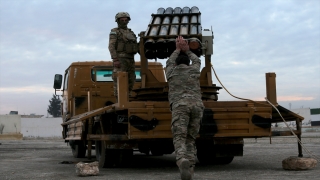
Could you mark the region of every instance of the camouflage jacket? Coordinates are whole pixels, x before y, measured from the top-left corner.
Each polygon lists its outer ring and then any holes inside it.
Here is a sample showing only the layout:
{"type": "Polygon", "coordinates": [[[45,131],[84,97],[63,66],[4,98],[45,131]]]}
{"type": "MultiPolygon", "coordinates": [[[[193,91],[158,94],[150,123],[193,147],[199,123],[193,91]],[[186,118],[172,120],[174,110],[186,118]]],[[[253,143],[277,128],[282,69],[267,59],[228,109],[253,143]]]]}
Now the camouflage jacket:
{"type": "Polygon", "coordinates": [[[133,58],[135,53],[138,51],[137,37],[131,29],[113,28],[110,33],[109,36],[109,49],[112,60],[113,59],[122,57],[127,58],[133,58]]]}
{"type": "Polygon", "coordinates": [[[186,53],[192,62],[192,64],[188,66],[184,64],[175,65],[175,61],[178,56],[180,51],[175,50],[168,59],[166,63],[166,77],[168,81],[169,88],[169,92],[168,96],[170,104],[171,104],[180,100],[187,99],[192,99],[196,101],[201,101],[201,91],[199,79],[200,75],[200,70],[201,62],[199,58],[195,54],[190,51],[186,52],[186,53]]]}

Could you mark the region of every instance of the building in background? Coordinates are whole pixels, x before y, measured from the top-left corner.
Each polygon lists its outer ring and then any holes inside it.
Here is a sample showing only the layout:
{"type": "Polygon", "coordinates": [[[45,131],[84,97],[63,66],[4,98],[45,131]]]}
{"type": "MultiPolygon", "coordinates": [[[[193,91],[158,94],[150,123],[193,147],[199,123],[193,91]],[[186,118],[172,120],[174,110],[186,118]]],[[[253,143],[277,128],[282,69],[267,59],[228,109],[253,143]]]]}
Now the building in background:
{"type": "Polygon", "coordinates": [[[9,115],[18,115],[18,111],[11,111],[10,110],[9,115]]]}
{"type": "Polygon", "coordinates": [[[44,116],[45,115],[37,115],[34,113],[29,114],[31,115],[22,115],[17,112],[19,111],[11,111],[10,110],[9,115],[20,115],[22,119],[23,118],[40,118],[44,116]]]}
{"type": "Polygon", "coordinates": [[[304,119],[302,122],[302,126],[311,126],[311,121],[310,108],[300,108],[298,109],[289,109],[293,112],[305,118],[304,119]]]}
{"type": "MultiPolygon", "coordinates": [[[[320,108],[301,108],[297,109],[290,109],[290,111],[291,111],[303,117],[304,117],[304,120],[302,122],[302,127],[311,126],[320,126],[320,108]]],[[[286,127],[285,123],[274,123],[273,126],[276,127],[286,127]]],[[[296,123],[292,121],[293,122],[287,122],[287,124],[291,127],[295,127],[296,125],[296,123]]]]}
{"type": "Polygon", "coordinates": [[[320,126],[320,108],[312,108],[314,109],[310,109],[311,125],[312,126],[320,126]]]}
{"type": "Polygon", "coordinates": [[[40,118],[44,116],[45,115],[37,115],[33,113],[29,115],[21,115],[21,118],[40,118]]]}

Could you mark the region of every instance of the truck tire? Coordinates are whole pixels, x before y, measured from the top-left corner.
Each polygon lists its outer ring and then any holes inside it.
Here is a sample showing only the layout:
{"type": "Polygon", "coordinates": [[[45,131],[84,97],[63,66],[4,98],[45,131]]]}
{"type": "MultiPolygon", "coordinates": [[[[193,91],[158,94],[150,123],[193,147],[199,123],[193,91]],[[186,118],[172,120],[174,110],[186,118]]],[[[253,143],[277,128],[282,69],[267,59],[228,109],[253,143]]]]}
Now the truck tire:
{"type": "Polygon", "coordinates": [[[197,157],[200,163],[200,164],[207,165],[224,165],[229,164],[233,161],[234,157],[235,156],[217,157],[216,158],[216,154],[213,142],[210,140],[206,141],[200,141],[196,143],[197,149],[197,157]]]}
{"type": "Polygon", "coordinates": [[[155,141],[151,143],[150,144],[150,150],[153,156],[161,156],[165,154],[172,154],[174,151],[174,146],[172,141],[165,140],[161,140],[159,141],[155,141]]]}
{"type": "Polygon", "coordinates": [[[95,141],[98,142],[96,145],[96,156],[97,160],[99,163],[99,167],[103,168],[114,167],[121,167],[129,165],[130,162],[133,155],[133,149],[106,149],[103,141],[95,141]]]}
{"type": "Polygon", "coordinates": [[[232,156],[228,157],[215,157],[213,160],[214,164],[219,165],[224,165],[229,164],[233,161],[234,157],[235,156],[232,156]]]}
{"type": "Polygon", "coordinates": [[[70,140],[69,142],[72,152],[74,158],[84,158],[86,154],[86,146],[83,141],[78,141],[70,140]]]}
{"type": "MultiPolygon", "coordinates": [[[[96,158],[99,163],[99,167],[102,168],[118,167],[122,167],[128,165],[130,162],[133,155],[133,149],[110,149],[105,147],[104,141],[95,141],[95,144],[96,158]]],[[[98,128],[97,127],[96,134],[102,134],[100,128],[98,128]]]]}
{"type": "Polygon", "coordinates": [[[152,155],[155,156],[163,156],[164,154],[162,149],[151,148],[150,150],[152,155]]]}
{"type": "Polygon", "coordinates": [[[202,149],[197,147],[197,154],[198,162],[199,160],[200,164],[205,165],[210,165],[214,164],[214,158],[215,158],[212,152],[210,154],[210,151],[202,149]]]}

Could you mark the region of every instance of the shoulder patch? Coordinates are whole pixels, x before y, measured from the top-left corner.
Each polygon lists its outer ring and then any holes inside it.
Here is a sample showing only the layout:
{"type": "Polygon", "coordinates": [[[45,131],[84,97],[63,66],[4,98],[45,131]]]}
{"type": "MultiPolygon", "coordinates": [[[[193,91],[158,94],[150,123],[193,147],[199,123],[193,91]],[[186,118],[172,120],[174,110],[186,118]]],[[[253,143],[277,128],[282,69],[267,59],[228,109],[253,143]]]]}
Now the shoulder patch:
{"type": "Polygon", "coordinates": [[[111,35],[115,35],[118,34],[114,31],[111,31],[110,34],[111,35]]]}

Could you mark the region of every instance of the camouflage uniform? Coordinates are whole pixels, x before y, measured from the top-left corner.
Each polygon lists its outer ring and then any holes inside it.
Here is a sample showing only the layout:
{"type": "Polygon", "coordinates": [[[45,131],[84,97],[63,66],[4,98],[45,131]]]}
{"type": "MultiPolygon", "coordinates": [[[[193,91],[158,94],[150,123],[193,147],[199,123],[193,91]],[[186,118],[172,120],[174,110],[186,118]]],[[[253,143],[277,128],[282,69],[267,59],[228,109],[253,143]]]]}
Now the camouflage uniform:
{"type": "Polygon", "coordinates": [[[134,56],[137,51],[138,51],[137,38],[133,31],[130,30],[132,29],[126,28],[113,28],[110,33],[109,40],[109,49],[111,56],[112,59],[117,59],[119,60],[121,65],[120,68],[116,67],[113,68],[113,72],[112,76],[114,83],[114,95],[117,96],[117,78],[116,73],[120,71],[123,71],[128,73],[128,82],[129,94],[133,88],[133,86],[135,82],[136,77],[135,72],[135,67],[134,56]]]}
{"type": "Polygon", "coordinates": [[[191,60],[192,64],[188,66],[184,64],[182,64],[175,66],[175,60],[178,56],[180,52],[175,50],[171,55],[166,64],[166,76],[168,81],[169,87],[169,100],[172,111],[172,120],[171,125],[173,136],[173,141],[175,149],[176,159],[177,161],[182,158],[188,159],[193,166],[196,161],[196,151],[195,140],[200,128],[200,122],[202,118],[204,106],[201,97],[201,92],[199,79],[200,75],[200,68],[201,62],[199,58],[193,53],[190,51],[185,52],[191,60]]]}

